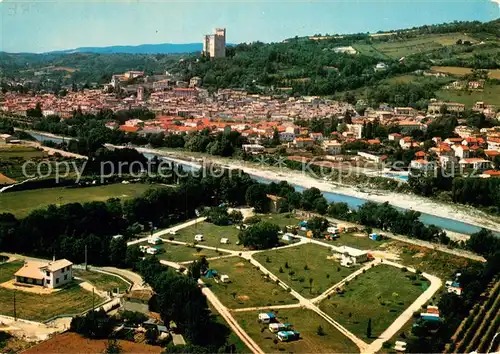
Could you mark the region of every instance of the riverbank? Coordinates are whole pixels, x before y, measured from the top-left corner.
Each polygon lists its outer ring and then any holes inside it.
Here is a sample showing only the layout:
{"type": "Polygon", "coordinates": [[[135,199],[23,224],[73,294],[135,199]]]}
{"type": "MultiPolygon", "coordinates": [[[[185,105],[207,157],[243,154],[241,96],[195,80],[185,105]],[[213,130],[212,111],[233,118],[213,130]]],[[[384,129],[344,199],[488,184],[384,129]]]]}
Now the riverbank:
{"type": "MultiPolygon", "coordinates": [[[[322,191],[382,203],[387,202],[396,207],[413,210],[443,218],[460,221],[474,226],[487,228],[500,233],[500,219],[469,206],[442,203],[412,194],[405,194],[379,190],[373,191],[360,190],[355,187],[322,180],[312,177],[305,172],[293,170],[286,168],[276,168],[243,161],[224,158],[205,157],[205,162],[211,162],[242,170],[250,175],[267,180],[282,181],[305,188],[315,187],[322,191]]],[[[143,153],[165,156],[174,161],[195,167],[201,166],[197,158],[186,156],[178,152],[173,152],[155,149],[142,148],[138,147],[137,150],[143,153]]]]}

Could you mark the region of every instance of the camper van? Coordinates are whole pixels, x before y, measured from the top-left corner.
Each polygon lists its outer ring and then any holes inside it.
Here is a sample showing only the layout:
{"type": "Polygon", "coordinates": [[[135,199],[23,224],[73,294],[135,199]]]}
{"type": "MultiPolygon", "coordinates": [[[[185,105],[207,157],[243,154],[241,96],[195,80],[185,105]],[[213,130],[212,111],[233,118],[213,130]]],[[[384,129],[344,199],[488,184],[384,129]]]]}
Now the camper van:
{"type": "Polygon", "coordinates": [[[203,241],[203,239],[204,239],[202,234],[197,234],[196,236],[195,234],[194,240],[198,242],[203,241]]]}
{"type": "Polygon", "coordinates": [[[277,335],[278,339],[283,342],[286,342],[299,339],[300,335],[300,333],[296,331],[281,331],[277,333],[277,335]]]}
{"type": "Polygon", "coordinates": [[[268,324],[275,321],[275,317],[274,313],[270,313],[261,313],[258,315],[258,319],[260,323],[268,324]]]}
{"type": "Polygon", "coordinates": [[[290,325],[289,324],[275,323],[270,323],[269,326],[269,330],[273,333],[277,333],[281,331],[285,331],[289,329],[290,325]]]}
{"type": "Polygon", "coordinates": [[[159,253],[159,249],[158,249],[154,247],[150,247],[148,248],[147,248],[146,252],[149,254],[155,255],[159,253]]]}

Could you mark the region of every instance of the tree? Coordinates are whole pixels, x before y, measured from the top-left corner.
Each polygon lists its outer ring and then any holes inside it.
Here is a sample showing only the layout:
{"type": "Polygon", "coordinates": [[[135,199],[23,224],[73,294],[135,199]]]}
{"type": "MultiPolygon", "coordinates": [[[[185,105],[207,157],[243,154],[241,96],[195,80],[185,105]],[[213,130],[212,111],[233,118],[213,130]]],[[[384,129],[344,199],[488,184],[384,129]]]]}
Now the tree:
{"type": "Polygon", "coordinates": [[[254,207],[256,212],[260,213],[264,213],[268,211],[270,206],[270,202],[267,197],[266,190],[262,186],[258,184],[254,184],[248,188],[245,197],[246,201],[249,206],[254,207]]]}
{"type": "Polygon", "coordinates": [[[125,259],[125,262],[126,266],[134,268],[136,263],[141,259],[143,255],[138,245],[134,245],[127,247],[125,259]]]}
{"type": "Polygon", "coordinates": [[[372,322],[371,318],[369,318],[367,326],[366,333],[367,338],[371,338],[372,334],[372,322]]]}
{"type": "Polygon", "coordinates": [[[234,224],[240,224],[243,220],[243,216],[240,210],[232,210],[229,214],[229,218],[232,222],[234,224]]]}
{"type": "Polygon", "coordinates": [[[252,225],[243,231],[239,233],[239,238],[243,245],[247,247],[252,247],[258,249],[266,249],[274,247],[279,244],[278,233],[280,231],[279,227],[275,224],[268,222],[263,221],[256,224],[252,225]]]}
{"type": "Polygon", "coordinates": [[[127,244],[124,238],[122,237],[120,238],[111,240],[109,248],[109,256],[110,264],[118,267],[122,267],[126,261],[127,257],[127,244]]]}
{"type": "Polygon", "coordinates": [[[316,330],[316,334],[319,336],[324,336],[325,334],[323,327],[320,325],[319,325],[316,330]]]}
{"type": "Polygon", "coordinates": [[[311,295],[312,290],[313,278],[309,278],[309,289],[311,295]]]}
{"type": "Polygon", "coordinates": [[[41,118],[43,115],[40,103],[37,103],[35,108],[31,109],[29,109],[26,111],[26,115],[29,117],[41,118]]]}

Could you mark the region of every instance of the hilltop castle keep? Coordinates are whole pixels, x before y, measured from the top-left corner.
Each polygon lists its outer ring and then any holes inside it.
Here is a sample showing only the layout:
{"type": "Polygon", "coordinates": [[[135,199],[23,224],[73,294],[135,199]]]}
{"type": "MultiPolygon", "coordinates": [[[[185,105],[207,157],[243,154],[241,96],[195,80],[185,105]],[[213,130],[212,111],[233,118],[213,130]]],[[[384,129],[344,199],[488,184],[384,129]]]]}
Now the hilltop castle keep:
{"type": "Polygon", "coordinates": [[[224,58],[226,55],[226,51],[225,47],[226,43],[226,28],[217,28],[214,30],[214,34],[205,35],[203,43],[203,54],[208,57],[213,58],[224,58]]]}

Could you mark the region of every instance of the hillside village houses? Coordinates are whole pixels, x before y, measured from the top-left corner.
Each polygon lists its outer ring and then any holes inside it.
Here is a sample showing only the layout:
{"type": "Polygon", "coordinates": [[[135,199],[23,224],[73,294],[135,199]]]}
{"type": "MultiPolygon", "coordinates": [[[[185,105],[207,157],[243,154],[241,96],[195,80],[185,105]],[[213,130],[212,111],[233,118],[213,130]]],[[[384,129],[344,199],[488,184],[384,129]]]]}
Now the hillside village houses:
{"type": "MultiPolygon", "coordinates": [[[[253,154],[265,153],[263,141],[271,138],[277,130],[280,143],[299,150],[317,146],[328,155],[340,157],[344,143],[363,140],[371,147],[386,144],[378,139],[362,139],[367,123],[378,121],[382,125],[397,127],[398,133],[389,133],[385,140],[396,143],[404,150],[423,149],[421,141],[412,137],[414,130],[427,131],[428,125],[444,108],[451,112],[462,112],[465,108],[464,104],[431,100],[426,113],[410,107],[391,107],[381,104],[377,109],[367,108],[362,117],[357,114],[352,104],[313,96],[295,97],[253,94],[237,89],[222,89],[212,94],[200,87],[201,79],[195,76],[187,82],[180,82],[168,73],[164,75],[146,75],[141,71],[132,70],[122,74],[113,76],[110,85],[121,91],[121,96],[107,90],[87,89],[76,92],[70,92],[64,97],[48,94],[33,95],[10,92],[0,94],[0,110],[6,114],[25,116],[27,110],[40,104],[44,115],[56,114],[63,118],[69,117],[78,109],[85,113],[97,113],[104,109],[116,111],[135,109],[147,109],[155,114],[155,118],[150,120],[130,119],[120,125],[116,122],[107,122],[105,127],[146,136],[153,134],[187,134],[207,129],[213,132],[237,131],[249,140],[245,150],[253,154]],[[322,133],[310,131],[296,124],[296,120],[337,117],[342,124],[342,130],[325,137],[322,133]],[[348,110],[352,118],[350,122],[342,122],[348,110]]],[[[460,124],[454,131],[459,138],[442,140],[433,138],[435,146],[426,151],[424,156],[414,156],[412,168],[427,170],[438,166],[449,168],[457,165],[485,170],[492,167],[492,163],[500,150],[500,130],[494,128],[478,130],[460,124]],[[430,160],[430,154],[435,156],[434,163],[422,162],[430,160]]],[[[483,102],[477,102],[473,109],[494,118],[496,113],[494,107],[483,102]]],[[[367,160],[382,161],[381,157],[366,150],[367,156],[377,156],[367,160]]],[[[353,156],[343,156],[343,160],[353,160],[353,156]]]]}

